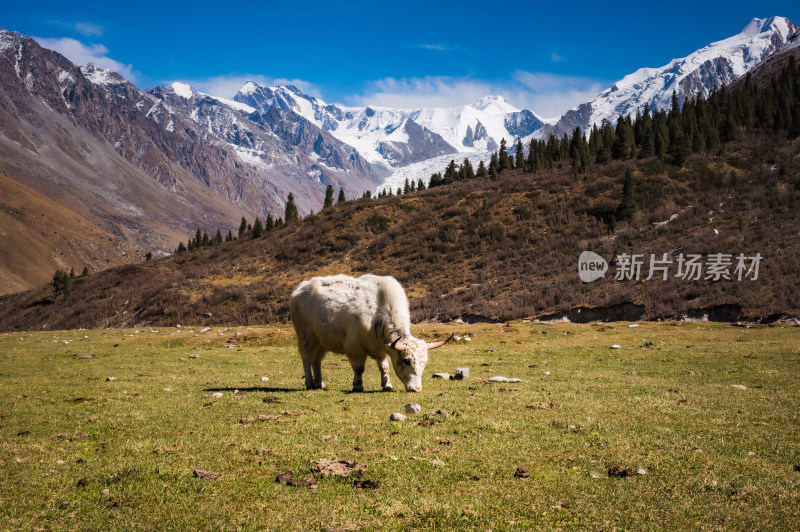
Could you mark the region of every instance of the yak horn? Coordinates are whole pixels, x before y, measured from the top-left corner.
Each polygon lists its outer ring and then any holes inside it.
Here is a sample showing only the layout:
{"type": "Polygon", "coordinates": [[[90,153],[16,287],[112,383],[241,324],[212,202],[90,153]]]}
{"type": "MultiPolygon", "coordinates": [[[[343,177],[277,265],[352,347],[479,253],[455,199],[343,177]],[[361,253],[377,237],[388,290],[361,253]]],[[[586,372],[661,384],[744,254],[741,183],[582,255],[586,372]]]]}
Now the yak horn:
{"type": "Polygon", "coordinates": [[[393,341],[390,345],[390,347],[398,351],[403,351],[404,347],[403,343],[400,342],[401,338],[397,338],[397,339],[393,341]]]}
{"type": "Polygon", "coordinates": [[[429,342],[427,346],[429,350],[437,348],[442,346],[452,340],[454,336],[454,332],[445,340],[443,340],[435,342],[429,342]]]}

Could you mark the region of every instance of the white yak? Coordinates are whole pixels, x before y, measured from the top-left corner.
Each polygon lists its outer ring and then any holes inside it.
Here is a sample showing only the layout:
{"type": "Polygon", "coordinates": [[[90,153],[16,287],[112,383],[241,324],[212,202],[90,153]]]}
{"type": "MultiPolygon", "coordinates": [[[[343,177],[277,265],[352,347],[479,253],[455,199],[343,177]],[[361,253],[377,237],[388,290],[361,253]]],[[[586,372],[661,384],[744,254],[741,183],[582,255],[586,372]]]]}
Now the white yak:
{"type": "Polygon", "coordinates": [[[428,350],[440,347],[451,339],[430,343],[413,337],[410,332],[410,316],[408,300],[402,287],[394,277],[367,275],[356,278],[343,275],[316,277],[301,283],[292,293],[290,301],[291,318],[297,335],[298,347],[303,362],[306,389],[319,389],[325,387],[321,374],[321,362],[328,351],[346,354],[354,371],[353,392],[363,392],[362,376],[367,357],[375,358],[381,372],[381,384],[384,391],[392,391],[389,374],[389,360],[407,391],[421,391],[421,377],[428,358],[428,350]]]}

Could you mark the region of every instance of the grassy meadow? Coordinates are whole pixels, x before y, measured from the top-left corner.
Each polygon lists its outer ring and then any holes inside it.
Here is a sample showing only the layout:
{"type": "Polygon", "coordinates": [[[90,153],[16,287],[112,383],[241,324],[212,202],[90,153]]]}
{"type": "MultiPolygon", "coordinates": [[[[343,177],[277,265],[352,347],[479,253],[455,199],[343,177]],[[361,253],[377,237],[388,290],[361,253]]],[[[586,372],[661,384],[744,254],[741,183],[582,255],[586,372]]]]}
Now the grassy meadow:
{"type": "MultiPolygon", "coordinates": [[[[0,334],[0,528],[28,530],[191,530],[582,529],[796,530],[800,519],[800,326],[740,327],[719,323],[543,324],[515,321],[504,324],[419,324],[412,332],[430,340],[451,333],[471,337],[432,352],[420,393],[380,393],[378,368],[370,363],[364,376],[365,394],[350,394],[352,371],[343,355],[329,355],[322,367],[327,391],[305,391],[292,326],[132,329],[0,334]],[[320,458],[351,460],[368,467],[363,477],[321,477],[309,469],[320,458]],[[470,366],[468,381],[434,380],[431,374],[470,366]],[[316,488],[276,483],[276,476],[290,470],[296,479],[314,477],[316,488]],[[400,423],[388,419],[412,400],[423,410],[400,423]],[[524,379],[517,383],[490,383],[487,378],[499,375],[524,379]],[[355,479],[379,482],[377,489],[354,486],[355,479]],[[220,474],[216,479],[197,478],[196,469],[220,474]],[[614,466],[629,476],[608,476],[614,466]],[[518,468],[528,469],[527,479],[514,474],[518,468]]],[[[403,387],[392,371],[395,389],[403,387]]]]}

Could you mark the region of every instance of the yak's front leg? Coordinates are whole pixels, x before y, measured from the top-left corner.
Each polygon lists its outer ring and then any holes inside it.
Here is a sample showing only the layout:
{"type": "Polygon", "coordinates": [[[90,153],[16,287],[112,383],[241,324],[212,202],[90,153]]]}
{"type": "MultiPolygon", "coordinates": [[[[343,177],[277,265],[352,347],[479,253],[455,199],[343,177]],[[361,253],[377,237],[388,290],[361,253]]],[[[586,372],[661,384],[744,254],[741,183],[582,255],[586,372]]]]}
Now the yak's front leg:
{"type": "Polygon", "coordinates": [[[393,391],[393,387],[390,381],[390,366],[391,366],[389,357],[385,357],[377,361],[378,366],[381,373],[381,384],[383,391],[393,391]]]}

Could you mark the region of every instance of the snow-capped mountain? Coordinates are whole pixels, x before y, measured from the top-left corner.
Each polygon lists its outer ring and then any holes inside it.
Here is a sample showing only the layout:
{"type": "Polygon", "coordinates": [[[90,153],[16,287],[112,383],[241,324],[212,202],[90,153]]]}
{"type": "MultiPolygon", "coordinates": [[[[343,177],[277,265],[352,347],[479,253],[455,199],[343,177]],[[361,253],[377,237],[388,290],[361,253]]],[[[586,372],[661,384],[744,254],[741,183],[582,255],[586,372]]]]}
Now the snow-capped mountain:
{"type": "Polygon", "coordinates": [[[530,136],[545,123],[531,111],[517,109],[499,96],[488,96],[468,105],[446,108],[398,109],[372,106],[362,107],[347,107],[327,103],[320,99],[303,93],[294,86],[267,87],[248,81],[234,97],[235,101],[263,110],[275,107],[292,111],[304,117],[340,140],[354,147],[373,165],[382,165],[390,174],[398,168],[448,154],[483,154],[497,148],[504,137],[510,145],[515,138],[530,136]]]}
{"type": "Polygon", "coordinates": [[[585,130],[605,119],[614,124],[618,116],[632,114],[648,104],[651,109],[665,109],[670,106],[673,90],[681,102],[698,94],[706,97],[713,89],[729,84],[778,51],[799,28],[785,17],[772,17],[765,19],[753,19],[737,35],[711,44],[683,58],[673,60],[659,68],[642,68],[618,81],[591,101],[567,112],[553,128],[545,128],[537,135],[546,135],[553,132],[557,135],[572,131],[577,126],[585,130]]]}
{"type": "Polygon", "coordinates": [[[180,83],[143,92],[115,72],[90,65],[78,67],[58,53],[40,47],[35,40],[21,34],[0,30],[0,137],[0,172],[52,199],[63,204],[106,231],[151,251],[170,252],[179,240],[198,227],[210,230],[236,228],[242,216],[282,215],[287,193],[293,193],[301,214],[321,208],[327,184],[344,189],[346,197],[354,198],[382,182],[357,151],[293,112],[275,108],[263,112],[234,101],[211,97],[180,83]]]}

